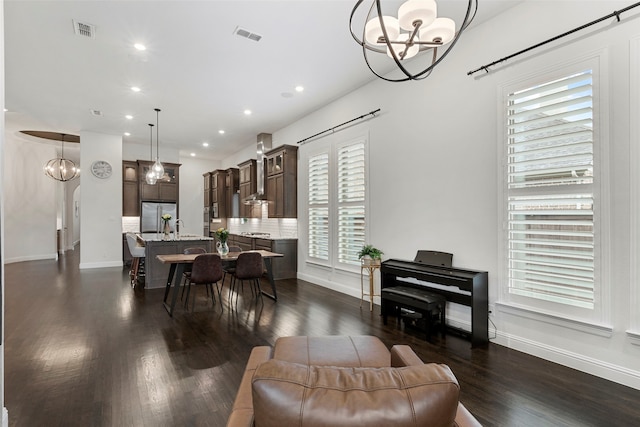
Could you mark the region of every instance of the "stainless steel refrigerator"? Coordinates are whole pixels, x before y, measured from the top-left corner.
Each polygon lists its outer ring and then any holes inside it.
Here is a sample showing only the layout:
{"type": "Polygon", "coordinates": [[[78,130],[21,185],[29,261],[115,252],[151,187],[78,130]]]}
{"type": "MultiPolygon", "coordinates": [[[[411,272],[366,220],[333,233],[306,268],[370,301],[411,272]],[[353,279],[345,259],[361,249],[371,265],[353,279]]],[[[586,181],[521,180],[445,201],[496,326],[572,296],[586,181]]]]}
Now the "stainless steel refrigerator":
{"type": "Polygon", "coordinates": [[[170,227],[172,232],[175,231],[175,222],[177,218],[177,205],[174,203],[165,203],[143,202],[142,205],[141,221],[140,221],[142,233],[149,232],[161,232],[162,230],[163,223],[161,219],[162,215],[167,214],[171,214],[170,227]]]}

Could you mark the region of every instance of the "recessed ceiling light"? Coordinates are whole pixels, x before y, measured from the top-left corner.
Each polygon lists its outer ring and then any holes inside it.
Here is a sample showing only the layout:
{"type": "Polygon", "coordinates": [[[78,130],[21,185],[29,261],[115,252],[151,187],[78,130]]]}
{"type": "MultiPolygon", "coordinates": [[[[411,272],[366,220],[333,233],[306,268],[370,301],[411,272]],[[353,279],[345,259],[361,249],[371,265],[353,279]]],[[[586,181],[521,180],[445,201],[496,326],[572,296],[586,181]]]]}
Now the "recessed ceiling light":
{"type": "Polygon", "coordinates": [[[125,118],[129,120],[133,119],[133,116],[131,115],[126,115],[125,118]]]}
{"type": "Polygon", "coordinates": [[[300,85],[299,85],[295,87],[295,90],[298,92],[302,92],[304,91],[304,87],[300,85]]]}
{"type": "Polygon", "coordinates": [[[8,112],[9,110],[6,108],[4,108],[4,112],[8,112]]]}
{"type": "Polygon", "coordinates": [[[252,113],[252,111],[248,109],[246,109],[245,111],[244,109],[244,114],[247,115],[251,115],[252,113]]]}
{"type": "Polygon", "coordinates": [[[124,134],[125,136],[129,136],[132,135],[128,132],[125,132],[124,134]]]}
{"type": "Polygon", "coordinates": [[[134,92],[139,92],[142,90],[138,87],[136,86],[132,86],[134,87],[131,87],[131,90],[134,92]]]}
{"type": "Polygon", "coordinates": [[[134,47],[138,50],[142,51],[146,50],[146,46],[142,44],[138,43],[137,43],[133,45],[135,46],[134,47]]]}
{"type": "Polygon", "coordinates": [[[190,152],[190,156],[192,157],[195,157],[196,155],[196,154],[192,152],[191,154],[190,152]]]}
{"type": "Polygon", "coordinates": [[[209,143],[207,142],[203,142],[202,145],[204,147],[208,147],[209,145],[209,143]]]}
{"type": "Polygon", "coordinates": [[[218,133],[222,135],[225,134],[225,131],[221,129],[221,130],[218,131],[218,133]]]}

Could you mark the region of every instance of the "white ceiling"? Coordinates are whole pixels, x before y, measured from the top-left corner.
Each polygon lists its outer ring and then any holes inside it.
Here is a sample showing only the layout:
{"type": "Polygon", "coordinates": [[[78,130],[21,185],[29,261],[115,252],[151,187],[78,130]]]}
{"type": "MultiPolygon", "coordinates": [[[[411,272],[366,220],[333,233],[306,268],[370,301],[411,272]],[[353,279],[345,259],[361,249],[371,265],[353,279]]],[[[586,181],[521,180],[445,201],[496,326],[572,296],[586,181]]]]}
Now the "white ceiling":
{"type": "MultiPolygon", "coordinates": [[[[82,130],[118,135],[130,132],[126,142],[149,144],[149,123],[156,122],[155,107],[160,108],[160,146],[177,148],[183,156],[193,152],[202,157],[221,159],[255,142],[258,132],[272,133],[375,78],[365,65],[360,46],[353,42],[347,23],[355,0],[305,0],[97,1],[93,0],[61,1],[5,0],[5,102],[7,127],[78,134],[82,130]],[[95,38],[75,35],[72,20],[95,25],[95,38]],[[262,36],[262,40],[256,42],[234,35],[237,25],[262,36]],[[141,53],[133,48],[135,42],[146,44],[147,50],[141,53]],[[302,84],[306,90],[299,94],[293,89],[302,84]],[[101,110],[102,116],[92,116],[91,110],[101,110]],[[139,86],[142,92],[132,93],[131,86],[139,86]],[[253,110],[251,116],[243,115],[245,109],[253,110]],[[135,116],[131,121],[124,118],[127,114],[135,116]],[[204,141],[210,144],[208,148],[201,147],[204,141]]],[[[475,26],[522,1],[480,1],[475,26]]],[[[440,14],[461,20],[468,2],[440,0],[440,14]]],[[[309,129],[310,135],[322,129],[309,129]]]]}

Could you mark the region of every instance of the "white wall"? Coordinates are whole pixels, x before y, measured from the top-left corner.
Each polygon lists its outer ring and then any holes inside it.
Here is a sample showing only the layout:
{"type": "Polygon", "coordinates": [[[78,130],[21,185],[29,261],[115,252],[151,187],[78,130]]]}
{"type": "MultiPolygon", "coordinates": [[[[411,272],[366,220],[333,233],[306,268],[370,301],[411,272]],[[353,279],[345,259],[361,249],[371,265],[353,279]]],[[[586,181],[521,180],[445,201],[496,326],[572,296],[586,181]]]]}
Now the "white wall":
{"type": "Polygon", "coordinates": [[[122,267],[122,137],[84,131],[80,133],[81,145],[81,163],[83,170],[80,178],[81,182],[80,207],[82,214],[82,220],[80,226],[80,268],[122,267]],[[111,164],[113,171],[112,176],[107,179],[96,178],[90,171],[91,164],[98,160],[105,160],[111,164]]]}
{"type": "Polygon", "coordinates": [[[63,184],[44,176],[43,167],[47,161],[57,156],[55,147],[37,142],[21,136],[14,130],[3,132],[4,142],[3,182],[4,198],[5,226],[4,232],[5,252],[4,262],[8,263],[31,260],[48,259],[55,259],[57,255],[56,240],[56,205],[58,197],[61,196],[63,184]]]}
{"type": "MultiPolygon", "coordinates": [[[[359,274],[314,267],[306,262],[307,189],[304,184],[305,158],[315,145],[360,134],[369,134],[369,159],[370,242],[382,249],[387,258],[412,259],[418,249],[433,249],[454,253],[454,264],[459,267],[489,271],[491,316],[497,330],[496,342],[640,389],[640,347],[624,333],[632,321],[628,302],[631,287],[629,248],[630,207],[629,202],[629,42],[640,35],[638,11],[623,15],[623,23],[615,23],[615,19],[506,63],[486,75],[466,76],[468,71],[626,6],[628,2],[602,1],[536,1],[523,4],[466,33],[448,58],[425,81],[393,83],[376,80],[274,134],[274,145],[294,143],[312,133],[381,107],[380,116],[300,147],[299,214],[299,277],[356,296],[360,295],[359,274]],[[504,278],[499,268],[502,254],[499,250],[500,210],[498,144],[498,96],[500,86],[562,62],[588,54],[599,49],[607,50],[609,75],[603,85],[610,91],[609,134],[602,140],[609,141],[609,162],[604,168],[611,174],[604,191],[610,191],[611,206],[607,206],[611,243],[605,256],[611,260],[611,274],[603,276],[611,288],[609,334],[583,330],[570,322],[563,324],[545,316],[533,316],[501,305],[499,290],[504,278]]],[[[468,327],[470,321],[467,307],[454,306],[449,312],[453,323],[468,327]]],[[[640,167],[638,159],[632,159],[634,168],[640,167]]]]}
{"type": "MultiPolygon", "coordinates": [[[[0,188],[0,299],[1,297],[0,309],[2,320],[0,327],[0,334],[2,338],[0,340],[0,405],[2,408],[2,427],[8,427],[8,414],[7,410],[4,406],[4,351],[5,323],[4,318],[5,308],[5,293],[4,270],[5,254],[4,249],[5,243],[4,232],[5,228],[4,213],[5,208],[4,189],[4,179],[0,188]]],[[[4,21],[3,17],[4,5],[4,1],[0,0],[0,98],[3,109],[4,107],[4,27],[4,21]]],[[[4,169],[5,147],[5,121],[3,116],[0,120],[0,162],[4,169]]]]}

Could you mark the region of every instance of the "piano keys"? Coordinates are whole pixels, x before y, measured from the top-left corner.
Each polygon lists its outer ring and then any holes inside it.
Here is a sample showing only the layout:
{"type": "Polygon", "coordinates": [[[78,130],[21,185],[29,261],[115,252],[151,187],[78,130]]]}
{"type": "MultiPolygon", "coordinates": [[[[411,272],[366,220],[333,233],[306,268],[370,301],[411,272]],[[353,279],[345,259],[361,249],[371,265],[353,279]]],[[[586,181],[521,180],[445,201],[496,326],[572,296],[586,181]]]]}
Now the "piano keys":
{"type": "Polygon", "coordinates": [[[441,295],[451,302],[471,307],[471,341],[472,347],[486,345],[488,341],[488,272],[456,268],[444,266],[423,264],[418,262],[394,259],[389,259],[381,263],[381,288],[401,285],[422,288],[441,295]],[[425,283],[417,283],[413,281],[400,279],[415,279],[425,283]]]}

